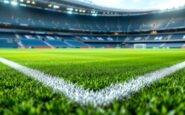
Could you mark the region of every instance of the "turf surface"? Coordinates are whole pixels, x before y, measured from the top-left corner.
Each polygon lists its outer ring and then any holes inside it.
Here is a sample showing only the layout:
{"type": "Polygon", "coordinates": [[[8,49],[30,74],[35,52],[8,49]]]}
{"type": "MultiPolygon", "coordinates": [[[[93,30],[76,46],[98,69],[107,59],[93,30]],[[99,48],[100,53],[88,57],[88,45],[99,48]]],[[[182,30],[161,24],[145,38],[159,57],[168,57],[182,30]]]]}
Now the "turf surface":
{"type": "MultiPolygon", "coordinates": [[[[77,84],[89,89],[98,90],[115,83],[120,82],[124,82],[140,75],[181,62],[185,60],[185,50],[146,50],[100,49],[84,49],[80,50],[76,49],[70,49],[66,50],[0,50],[0,56],[17,62],[32,68],[37,69],[49,74],[64,78],[66,80],[77,84]]],[[[105,107],[94,108],[89,106],[81,106],[72,102],[60,94],[53,92],[49,89],[35,81],[30,79],[18,72],[9,68],[4,65],[0,64],[0,96],[2,97],[0,100],[0,113],[18,113],[16,114],[29,113],[36,114],[43,113],[48,113],[48,112],[57,114],[61,113],[82,114],[117,114],[126,113],[130,114],[137,113],[143,114],[150,113],[161,114],[159,113],[167,114],[165,113],[176,114],[183,114],[185,106],[183,102],[185,102],[185,95],[184,91],[185,87],[185,75],[184,77],[185,70],[180,71],[173,75],[160,81],[136,94],[131,98],[125,101],[119,101],[105,107]]]]}

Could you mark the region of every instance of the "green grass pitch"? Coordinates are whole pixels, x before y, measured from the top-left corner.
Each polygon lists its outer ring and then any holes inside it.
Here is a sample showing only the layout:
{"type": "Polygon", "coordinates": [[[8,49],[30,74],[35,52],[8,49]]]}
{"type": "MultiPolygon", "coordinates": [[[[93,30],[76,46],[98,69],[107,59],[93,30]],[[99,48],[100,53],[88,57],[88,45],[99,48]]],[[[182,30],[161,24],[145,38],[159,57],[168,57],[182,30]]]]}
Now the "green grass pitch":
{"type": "MultiPolygon", "coordinates": [[[[34,69],[39,70],[47,74],[63,78],[67,81],[77,84],[85,88],[97,91],[113,84],[123,83],[138,76],[176,64],[185,61],[185,49],[59,49],[37,50],[9,49],[0,50],[0,57],[8,59],[34,69]]],[[[74,114],[85,115],[89,114],[93,115],[98,114],[138,114],[142,115],[145,114],[168,114],[172,115],[185,113],[185,69],[178,71],[174,74],[159,81],[133,95],[124,101],[116,101],[109,105],[99,107],[85,106],[73,102],[63,95],[57,92],[53,92],[52,90],[17,71],[12,69],[7,66],[0,63],[0,115],[5,114],[74,114]]]]}

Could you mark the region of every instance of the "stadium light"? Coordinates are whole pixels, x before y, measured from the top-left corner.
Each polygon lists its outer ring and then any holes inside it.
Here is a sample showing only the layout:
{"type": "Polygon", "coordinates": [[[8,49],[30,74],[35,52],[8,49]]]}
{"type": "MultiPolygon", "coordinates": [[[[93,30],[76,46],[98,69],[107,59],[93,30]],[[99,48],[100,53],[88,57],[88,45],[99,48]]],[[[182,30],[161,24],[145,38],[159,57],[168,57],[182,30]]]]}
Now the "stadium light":
{"type": "MultiPolygon", "coordinates": [[[[67,8],[68,11],[73,11],[73,8],[67,8]]],[[[75,9],[75,11],[77,10],[79,9],[75,9]]]]}
{"type": "Polygon", "coordinates": [[[5,0],[3,1],[5,4],[9,4],[11,2],[9,0],[5,0]]]}
{"type": "Polygon", "coordinates": [[[32,1],[32,4],[36,4],[35,1],[32,1]]]}
{"type": "Polygon", "coordinates": [[[53,5],[53,8],[58,9],[61,7],[57,5],[53,5]]]}
{"type": "Polygon", "coordinates": [[[52,4],[49,4],[48,7],[52,7],[52,4]]]}
{"type": "Polygon", "coordinates": [[[32,2],[29,0],[27,0],[26,3],[30,4],[32,2]]]}
{"type": "Polygon", "coordinates": [[[85,11],[87,10],[83,10],[83,13],[87,12],[85,11]]]}
{"type": "Polygon", "coordinates": [[[16,6],[18,5],[18,2],[16,1],[11,1],[11,5],[16,6]]]}
{"type": "Polygon", "coordinates": [[[24,0],[20,0],[20,2],[24,2],[24,0]]]}
{"type": "Polygon", "coordinates": [[[92,16],[97,16],[98,14],[97,13],[93,13],[92,16]]]}
{"type": "Polygon", "coordinates": [[[27,6],[26,4],[22,4],[21,2],[20,6],[24,7],[28,7],[27,6]]]}
{"type": "Polygon", "coordinates": [[[66,12],[69,14],[73,14],[73,12],[71,11],[66,12]]]}

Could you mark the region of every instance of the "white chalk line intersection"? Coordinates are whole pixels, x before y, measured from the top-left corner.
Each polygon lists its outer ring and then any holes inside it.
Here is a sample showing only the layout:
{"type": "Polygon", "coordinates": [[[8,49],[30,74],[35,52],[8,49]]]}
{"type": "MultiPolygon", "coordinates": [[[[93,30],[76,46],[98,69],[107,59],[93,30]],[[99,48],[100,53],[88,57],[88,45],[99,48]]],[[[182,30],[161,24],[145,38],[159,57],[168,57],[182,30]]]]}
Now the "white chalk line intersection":
{"type": "Polygon", "coordinates": [[[185,68],[185,62],[180,63],[167,68],[166,68],[146,74],[145,75],[136,77],[136,79],[131,80],[124,83],[121,83],[107,87],[99,91],[86,90],[83,88],[74,84],[67,82],[63,79],[55,76],[51,76],[37,70],[32,69],[9,60],[4,58],[0,58],[0,62],[24,74],[30,77],[35,80],[36,80],[45,85],[51,88],[55,91],[57,91],[63,94],[67,97],[73,101],[78,103],[82,105],[86,105],[101,106],[107,105],[117,100],[128,98],[130,95],[137,92],[143,88],[150,85],[155,82],[174,73],[179,70],[185,68]]]}

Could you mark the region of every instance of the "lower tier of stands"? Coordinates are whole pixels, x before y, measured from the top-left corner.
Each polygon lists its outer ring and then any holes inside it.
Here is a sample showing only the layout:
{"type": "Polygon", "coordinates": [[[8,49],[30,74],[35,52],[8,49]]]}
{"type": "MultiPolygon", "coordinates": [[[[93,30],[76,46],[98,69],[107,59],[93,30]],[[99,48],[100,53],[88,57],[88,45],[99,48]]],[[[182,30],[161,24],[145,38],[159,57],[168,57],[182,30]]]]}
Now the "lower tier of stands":
{"type": "Polygon", "coordinates": [[[9,39],[0,39],[0,48],[17,48],[18,46],[18,44],[16,42],[9,39]]]}
{"type": "Polygon", "coordinates": [[[185,33],[176,34],[172,34],[150,35],[142,35],[122,36],[69,36],[49,35],[33,35],[27,34],[29,35],[23,34],[2,34],[4,33],[0,34],[0,48],[185,48],[185,33]]]}
{"type": "Polygon", "coordinates": [[[46,42],[53,46],[57,48],[67,48],[68,46],[68,45],[61,41],[57,40],[46,40],[46,42]]]}
{"type": "Polygon", "coordinates": [[[41,40],[35,39],[21,39],[21,43],[25,46],[23,47],[30,48],[28,47],[35,48],[48,48],[50,47],[41,40]]]}

